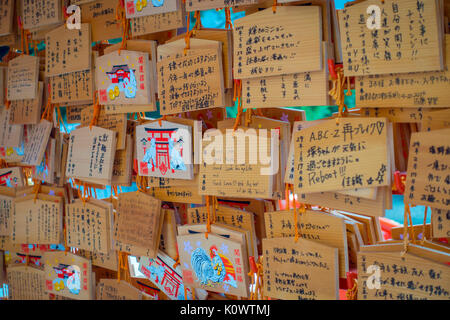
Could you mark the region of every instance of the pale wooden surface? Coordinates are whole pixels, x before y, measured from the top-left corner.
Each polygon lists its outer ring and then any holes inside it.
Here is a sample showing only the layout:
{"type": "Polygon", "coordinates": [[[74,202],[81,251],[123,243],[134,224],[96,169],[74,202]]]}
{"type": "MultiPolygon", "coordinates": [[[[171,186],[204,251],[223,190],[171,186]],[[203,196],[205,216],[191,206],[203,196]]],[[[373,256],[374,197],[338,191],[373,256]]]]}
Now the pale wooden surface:
{"type": "Polygon", "coordinates": [[[101,279],[97,286],[97,294],[96,299],[99,300],[142,300],[142,293],[136,288],[127,282],[123,280],[119,282],[115,279],[101,279]]]}
{"type": "Polygon", "coordinates": [[[357,77],[355,82],[356,102],[356,107],[367,107],[390,108],[393,106],[407,108],[425,108],[446,107],[450,106],[450,91],[446,89],[450,86],[450,72],[448,67],[450,62],[450,35],[445,35],[445,68],[443,71],[380,75],[357,77]]]}
{"type": "Polygon", "coordinates": [[[98,0],[94,1],[88,1],[87,3],[80,5],[81,12],[81,23],[90,23],[92,31],[92,41],[94,42],[118,38],[122,38],[122,27],[120,21],[116,20],[116,13],[117,3],[109,0],[98,0]]]}
{"type": "MultiPolygon", "coordinates": [[[[329,91],[329,83],[328,68],[322,68],[322,70],[318,71],[275,76],[270,76],[258,78],[243,79],[242,86],[243,107],[269,108],[275,106],[281,107],[306,106],[324,106],[330,104],[329,91]]],[[[328,56],[327,49],[328,45],[324,41],[323,46],[323,66],[327,65],[328,56]]]]}
{"type": "Polygon", "coordinates": [[[39,60],[37,57],[26,55],[22,55],[12,60],[8,63],[7,82],[7,99],[10,101],[28,99],[36,99],[38,92],[39,64],[39,60]]]}
{"type": "MultiPolygon", "coordinates": [[[[339,277],[345,279],[349,270],[348,252],[346,226],[345,227],[344,219],[336,216],[318,211],[312,211],[308,210],[305,214],[297,214],[298,228],[300,237],[309,240],[332,247],[337,248],[339,257],[339,277]]],[[[274,238],[295,237],[294,210],[287,211],[267,212],[265,214],[266,231],[268,239],[274,238]]]]}
{"type": "Polygon", "coordinates": [[[450,207],[450,198],[448,194],[448,182],[450,171],[450,155],[448,151],[450,147],[448,137],[450,133],[450,129],[435,130],[437,131],[413,133],[411,137],[407,176],[405,190],[405,203],[429,206],[433,208],[444,209],[448,210],[450,207]]]}
{"type": "Polygon", "coordinates": [[[45,273],[44,271],[34,267],[21,265],[15,265],[7,267],[7,277],[9,286],[10,300],[48,300],[49,296],[45,290],[45,273]]]}
{"type": "Polygon", "coordinates": [[[273,239],[263,239],[263,250],[264,254],[263,267],[264,275],[263,279],[264,283],[264,295],[277,299],[290,300],[306,299],[313,300],[336,300],[339,298],[338,261],[338,249],[323,245],[310,240],[300,239],[295,243],[295,238],[273,238],[273,239]],[[295,285],[288,284],[287,282],[277,282],[291,280],[295,280],[295,285]]]}
{"type": "Polygon", "coordinates": [[[91,43],[91,29],[90,24],[85,23],[81,25],[81,30],[70,30],[64,25],[47,33],[45,38],[46,50],[46,76],[49,77],[56,76],[68,73],[89,70],[91,69],[92,50],[91,43]]]}
{"type": "MultiPolygon", "coordinates": [[[[416,299],[424,299],[437,300],[448,299],[448,296],[440,295],[441,290],[431,290],[432,286],[434,288],[438,287],[447,292],[450,290],[450,266],[437,262],[416,255],[409,252],[402,256],[400,251],[388,252],[367,252],[363,249],[358,254],[358,300],[395,300],[416,299]],[[377,289],[369,290],[366,282],[372,273],[367,274],[367,267],[371,265],[378,265],[380,268],[382,263],[381,275],[381,288],[377,289]],[[407,273],[398,271],[406,269],[407,273]],[[409,286],[414,285],[414,290],[409,286]]],[[[446,257],[449,262],[450,255],[442,253],[441,255],[446,257]]]]}
{"type": "Polygon", "coordinates": [[[321,12],[318,6],[304,7],[278,7],[275,15],[271,8],[246,16],[235,21],[234,26],[234,79],[241,79],[315,71],[322,70],[322,37],[321,12]],[[260,28],[262,32],[256,31],[255,27],[260,28]],[[262,37],[266,37],[263,43],[262,37]],[[253,62],[256,58],[259,62],[253,62]],[[258,38],[257,43],[253,43],[258,38]],[[250,56],[246,52],[251,52],[250,56]],[[272,58],[276,55],[277,59],[272,58]]]}
{"type": "Polygon", "coordinates": [[[55,76],[49,78],[51,97],[51,103],[72,104],[85,104],[93,102],[94,82],[94,76],[92,70],[86,70],[84,71],[72,72],[62,75],[55,76]]]}
{"type": "Polygon", "coordinates": [[[164,31],[172,30],[172,29],[185,27],[185,21],[182,9],[176,11],[139,17],[131,19],[131,30],[133,37],[164,31]]]}
{"type": "Polygon", "coordinates": [[[224,81],[222,63],[222,51],[218,49],[207,49],[203,50],[189,50],[189,55],[176,58],[169,57],[157,62],[158,73],[158,88],[161,107],[160,111],[162,115],[175,114],[181,112],[193,111],[225,106],[224,93],[224,81]],[[189,91],[184,89],[184,85],[188,85],[189,91]]]}
{"type": "Polygon", "coordinates": [[[387,143],[387,121],[383,118],[343,118],[338,121],[330,120],[320,125],[301,130],[294,135],[295,145],[295,161],[294,186],[296,194],[330,191],[337,191],[361,188],[386,186],[390,184],[390,167],[387,143]]]}
{"type": "Polygon", "coordinates": [[[417,1],[411,0],[396,1],[392,0],[368,0],[357,3],[338,11],[339,23],[341,34],[341,42],[343,54],[344,72],[346,76],[355,76],[394,73],[429,71],[443,70],[442,35],[440,27],[436,1],[423,1],[422,12],[418,13],[417,1]],[[381,28],[377,30],[369,30],[366,25],[366,20],[369,16],[366,12],[370,5],[377,5],[385,16],[381,16],[381,28]],[[399,18],[397,23],[393,7],[393,3],[397,4],[399,18]],[[424,32],[421,36],[420,13],[423,17],[424,32]],[[382,25],[384,17],[386,21],[386,26],[382,25]],[[362,15],[363,21],[359,23],[362,15]],[[400,27],[398,32],[394,29],[400,27]],[[389,31],[389,36],[384,36],[389,31]],[[401,54],[400,59],[397,52],[401,54]],[[410,33],[411,25],[413,29],[410,33]]]}

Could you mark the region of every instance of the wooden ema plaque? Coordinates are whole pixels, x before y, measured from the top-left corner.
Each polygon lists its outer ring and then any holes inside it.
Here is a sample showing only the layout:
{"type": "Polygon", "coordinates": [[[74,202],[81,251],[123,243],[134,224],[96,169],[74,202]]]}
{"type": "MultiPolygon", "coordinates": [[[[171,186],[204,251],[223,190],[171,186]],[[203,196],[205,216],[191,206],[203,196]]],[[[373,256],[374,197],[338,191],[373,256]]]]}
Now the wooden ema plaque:
{"type": "Polygon", "coordinates": [[[190,50],[189,55],[176,58],[165,58],[157,63],[158,84],[158,88],[161,106],[160,111],[162,115],[176,114],[182,112],[194,111],[225,106],[224,83],[221,49],[206,49],[204,50],[190,50]]]}
{"type": "Polygon", "coordinates": [[[81,24],[81,30],[70,30],[64,25],[47,33],[45,38],[46,50],[46,76],[51,77],[73,72],[85,71],[91,69],[91,58],[92,54],[91,45],[91,29],[90,24],[81,24]]]}
{"type": "Polygon", "coordinates": [[[295,164],[294,185],[296,194],[320,192],[384,186],[390,184],[390,164],[388,155],[387,128],[387,121],[383,118],[341,118],[338,123],[334,120],[330,120],[322,124],[299,131],[295,135],[295,164]]]}
{"type": "Polygon", "coordinates": [[[211,195],[223,197],[252,198],[258,198],[269,199],[273,197],[274,176],[277,173],[272,169],[277,168],[275,161],[278,159],[275,148],[279,147],[276,142],[279,137],[275,131],[262,131],[246,128],[240,128],[232,134],[233,130],[216,130],[205,132],[203,140],[203,153],[202,164],[200,167],[200,178],[199,193],[202,195],[211,195]],[[247,136],[249,139],[249,143],[246,142],[247,136]]]}
{"type": "Polygon", "coordinates": [[[400,245],[364,247],[358,253],[358,300],[448,300],[450,297],[450,268],[448,265],[450,258],[450,254],[411,245],[407,253],[402,256],[403,244],[400,245]],[[380,279],[377,282],[377,273],[380,279]]]}
{"type": "Polygon", "coordinates": [[[36,99],[38,92],[39,64],[39,58],[27,55],[22,55],[8,62],[7,83],[7,100],[11,101],[27,99],[36,99]]]}
{"type": "Polygon", "coordinates": [[[50,196],[39,193],[35,202],[33,195],[15,199],[15,209],[11,216],[11,224],[10,235],[12,243],[19,244],[42,244],[49,245],[61,243],[63,234],[62,229],[63,202],[61,197],[50,196]]]}
{"type": "Polygon", "coordinates": [[[158,122],[147,123],[136,127],[136,141],[138,168],[140,176],[147,176],[191,180],[194,178],[193,164],[193,148],[192,127],[185,125],[161,120],[161,124],[158,122]]]}
{"type": "Polygon", "coordinates": [[[165,31],[181,28],[185,27],[185,18],[181,9],[176,11],[159,14],[157,14],[146,16],[141,16],[130,20],[131,26],[131,30],[133,37],[165,31]]]}
{"type": "Polygon", "coordinates": [[[0,1],[0,15],[2,18],[2,23],[0,26],[0,36],[8,35],[14,32],[13,27],[14,8],[15,2],[11,0],[6,0],[4,1],[0,1]]]}
{"type": "Polygon", "coordinates": [[[39,166],[43,159],[47,146],[50,136],[53,125],[52,123],[46,120],[40,120],[39,124],[35,125],[25,145],[24,150],[24,155],[21,163],[26,165],[33,166],[39,166]]]}
{"type": "Polygon", "coordinates": [[[151,77],[149,59],[149,53],[123,50],[122,49],[120,56],[118,51],[107,54],[97,58],[95,63],[96,73],[96,86],[99,92],[99,100],[101,105],[141,105],[152,104],[153,100],[150,89],[151,77]]]}
{"type": "Polygon", "coordinates": [[[450,35],[445,35],[445,67],[443,71],[413,73],[380,75],[376,75],[357,77],[355,82],[356,86],[355,90],[356,94],[356,106],[369,108],[375,106],[381,108],[401,107],[406,108],[423,108],[448,107],[450,104],[450,92],[448,88],[450,85],[450,73],[449,69],[450,59],[450,35]]]}
{"type": "Polygon", "coordinates": [[[115,279],[101,279],[97,286],[97,300],[142,300],[142,293],[138,289],[134,287],[130,284],[123,280],[119,282],[115,279]]]}
{"type": "Polygon", "coordinates": [[[7,275],[9,287],[8,289],[10,294],[8,299],[15,300],[48,300],[49,297],[45,290],[45,273],[44,271],[34,267],[21,265],[15,265],[7,268],[7,275]]]}
{"type": "Polygon", "coordinates": [[[72,203],[67,205],[65,216],[67,239],[68,246],[99,253],[108,254],[112,248],[112,237],[111,233],[112,227],[112,213],[113,209],[111,204],[105,203],[101,206],[97,205],[94,201],[91,201],[84,203],[79,199],[72,203]]]}
{"type": "Polygon", "coordinates": [[[450,238],[450,210],[448,209],[434,209],[434,208],[430,210],[432,211],[431,219],[432,233],[434,238],[450,238]]]}
{"type": "Polygon", "coordinates": [[[139,271],[144,274],[146,278],[150,280],[154,284],[171,300],[193,300],[193,289],[184,286],[181,268],[178,264],[174,269],[175,261],[159,250],[158,256],[154,260],[144,256],[140,258],[139,267],[139,271]]]}
{"type": "Polygon", "coordinates": [[[94,291],[92,288],[92,268],[91,261],[82,257],[73,254],[69,252],[45,252],[42,258],[44,262],[45,278],[45,286],[46,292],[60,296],[77,300],[92,300],[94,297],[94,291]]]}
{"type": "Polygon", "coordinates": [[[14,198],[15,194],[14,193],[10,191],[9,194],[5,194],[8,192],[5,192],[1,191],[0,198],[0,236],[9,236],[10,234],[10,222],[14,209],[14,198]]]}
{"type": "Polygon", "coordinates": [[[81,16],[81,22],[86,23],[91,25],[92,33],[92,41],[95,42],[123,37],[122,36],[121,22],[116,19],[116,13],[117,3],[109,0],[97,0],[95,1],[84,1],[88,3],[80,4],[81,16]]]}
{"type": "Polygon", "coordinates": [[[310,240],[300,239],[295,243],[295,238],[274,238],[272,239],[263,239],[263,245],[264,295],[277,299],[290,300],[337,300],[339,296],[338,253],[338,249],[323,245],[310,240]]]}
{"type": "Polygon", "coordinates": [[[161,201],[139,191],[140,192],[119,193],[118,212],[120,212],[118,220],[118,231],[116,239],[123,243],[149,249],[149,254],[145,255],[151,258],[155,258],[158,250],[163,219],[161,215],[161,201]]]}
{"type": "Polygon", "coordinates": [[[234,32],[234,79],[242,79],[317,71],[323,69],[322,62],[321,9],[317,6],[291,6],[287,7],[278,7],[275,15],[271,8],[246,16],[235,21],[234,32]]]}
{"type": "Polygon", "coordinates": [[[85,127],[79,129],[73,130],[70,135],[70,141],[68,151],[66,170],[66,176],[69,177],[91,179],[107,184],[111,181],[112,177],[113,164],[116,147],[116,135],[113,131],[97,127],[85,127]]]}
{"type": "Polygon", "coordinates": [[[39,124],[41,117],[42,106],[43,92],[44,86],[43,82],[39,82],[39,87],[37,95],[35,99],[23,100],[16,100],[11,102],[10,124],[16,125],[33,124],[39,124]]]}
{"type": "MultiPolygon", "coordinates": [[[[244,78],[242,88],[243,108],[251,107],[264,108],[270,108],[274,106],[282,107],[305,106],[324,106],[330,104],[329,93],[329,83],[328,68],[323,68],[319,71],[300,73],[296,73],[284,75],[245,79],[244,78]]],[[[324,67],[328,61],[327,46],[325,42],[323,46],[324,50],[323,55],[324,67]]]]}
{"type": "Polygon", "coordinates": [[[370,0],[357,3],[338,11],[339,22],[343,55],[344,72],[346,76],[359,76],[379,74],[431,71],[438,71],[443,69],[442,37],[442,31],[439,25],[438,6],[438,1],[394,0],[370,0]]]}
{"type": "Polygon", "coordinates": [[[28,30],[29,29],[35,29],[54,25],[63,22],[61,1],[57,0],[47,0],[43,1],[27,0],[21,0],[21,4],[22,12],[21,16],[23,23],[23,28],[28,30]]]}
{"type": "MultiPolygon", "coordinates": [[[[312,211],[308,210],[305,214],[298,215],[298,228],[300,237],[309,240],[332,247],[338,248],[339,262],[339,277],[345,279],[349,270],[347,239],[346,229],[344,219],[339,217],[317,211],[312,211]]],[[[266,233],[268,239],[283,237],[295,237],[294,211],[288,211],[266,212],[265,215],[266,233]]]]}
{"type": "Polygon", "coordinates": [[[177,237],[183,280],[184,285],[191,287],[204,289],[209,291],[228,294],[243,297],[248,297],[249,293],[249,282],[248,275],[243,272],[244,259],[243,252],[244,248],[242,244],[232,240],[210,233],[206,240],[205,233],[200,234],[186,235],[177,237]]]}
{"type": "Polygon", "coordinates": [[[8,168],[0,169],[0,186],[13,187],[11,188],[22,187],[24,186],[24,177],[23,173],[22,168],[18,167],[10,167],[8,168]]]}
{"type": "Polygon", "coordinates": [[[450,207],[450,191],[449,187],[450,179],[450,147],[448,138],[450,133],[450,129],[443,129],[434,131],[413,133],[411,137],[409,158],[405,190],[405,203],[416,205],[423,205],[438,209],[448,210],[450,207]]]}
{"type": "Polygon", "coordinates": [[[12,148],[18,148],[22,146],[23,132],[23,126],[15,125],[10,123],[12,111],[11,109],[7,109],[3,106],[0,106],[0,146],[7,149],[12,148]]]}
{"type": "Polygon", "coordinates": [[[49,81],[50,85],[51,101],[52,103],[71,104],[88,103],[93,100],[94,82],[93,70],[91,70],[72,72],[62,75],[51,77],[49,81]]]}

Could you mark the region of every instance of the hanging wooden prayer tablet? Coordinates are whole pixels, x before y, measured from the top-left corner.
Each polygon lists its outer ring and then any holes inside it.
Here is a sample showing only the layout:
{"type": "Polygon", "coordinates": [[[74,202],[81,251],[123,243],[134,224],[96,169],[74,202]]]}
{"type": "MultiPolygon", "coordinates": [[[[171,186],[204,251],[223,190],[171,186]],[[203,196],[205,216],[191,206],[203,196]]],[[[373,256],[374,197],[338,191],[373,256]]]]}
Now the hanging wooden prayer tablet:
{"type": "Polygon", "coordinates": [[[116,19],[116,13],[117,3],[109,0],[96,0],[94,1],[83,1],[86,3],[80,4],[80,9],[82,13],[81,18],[81,22],[90,24],[92,31],[92,41],[95,42],[123,37],[122,35],[121,21],[116,19]]]}
{"type": "Polygon", "coordinates": [[[165,31],[170,30],[181,28],[185,27],[185,17],[182,10],[179,10],[160,14],[156,14],[147,16],[141,16],[130,20],[131,26],[131,30],[133,37],[165,31]]]}
{"type": "MultiPolygon", "coordinates": [[[[329,105],[329,83],[328,68],[322,68],[322,70],[318,71],[283,75],[244,79],[242,83],[242,91],[243,107],[269,108],[275,106],[279,107],[306,106],[316,106],[329,105]]],[[[324,41],[323,59],[325,65],[328,60],[327,45],[324,41]]]]}
{"type": "Polygon", "coordinates": [[[225,106],[224,93],[224,82],[221,50],[216,50],[206,49],[204,50],[192,50],[189,55],[176,58],[167,58],[162,60],[157,63],[158,77],[158,87],[161,106],[161,114],[166,115],[225,106]]]}
{"type": "Polygon", "coordinates": [[[52,103],[73,104],[85,104],[89,103],[93,100],[94,82],[93,70],[82,71],[72,72],[62,75],[51,77],[49,81],[50,87],[51,101],[52,103]]]}
{"type": "Polygon", "coordinates": [[[0,36],[8,35],[9,34],[13,33],[13,25],[14,9],[15,1],[10,0],[6,0],[4,1],[0,1],[0,15],[2,18],[2,22],[0,26],[0,36]]]}
{"type": "Polygon", "coordinates": [[[28,139],[25,145],[24,156],[21,163],[26,165],[33,166],[37,166],[41,165],[47,146],[50,136],[53,125],[52,123],[46,120],[41,120],[38,124],[34,126],[28,139]]]}
{"type": "Polygon", "coordinates": [[[294,238],[272,238],[274,239],[263,239],[263,247],[264,295],[277,299],[292,300],[338,300],[339,294],[338,249],[304,239],[300,239],[296,243],[294,238]]]}
{"type": "Polygon", "coordinates": [[[299,131],[294,135],[295,147],[295,163],[294,186],[296,194],[330,191],[346,190],[359,188],[374,187],[389,185],[391,172],[388,153],[387,128],[387,121],[383,118],[342,118],[338,120],[330,120],[322,124],[299,131]]]}
{"type": "Polygon", "coordinates": [[[123,50],[120,53],[116,51],[97,58],[95,63],[96,71],[96,86],[99,93],[99,101],[101,105],[139,105],[152,104],[153,100],[150,89],[151,77],[150,72],[149,57],[149,53],[123,50]]]}
{"type": "Polygon", "coordinates": [[[17,148],[21,147],[22,143],[23,135],[23,126],[11,124],[10,122],[12,110],[0,105],[0,147],[9,148],[17,148]]]}
{"type": "Polygon", "coordinates": [[[163,220],[161,217],[161,201],[139,191],[138,192],[120,193],[119,196],[118,213],[119,211],[117,240],[123,243],[140,247],[147,248],[150,250],[148,257],[152,258],[156,257],[159,245],[161,228],[163,220]]]}
{"type": "Polygon", "coordinates": [[[136,127],[136,143],[139,174],[141,176],[165,177],[170,178],[193,180],[193,144],[192,129],[189,125],[184,125],[172,122],[162,121],[160,122],[154,122],[141,125],[136,127]]]}
{"type": "Polygon", "coordinates": [[[275,14],[271,8],[246,16],[235,21],[234,34],[234,79],[241,79],[290,74],[306,72],[319,71],[323,68],[321,27],[322,29],[320,6],[285,6],[278,7],[275,14]]]}
{"type": "Polygon", "coordinates": [[[68,298],[79,300],[92,300],[94,296],[92,277],[92,268],[91,261],[82,257],[73,254],[69,252],[45,252],[43,257],[45,272],[45,288],[47,292],[68,298]]]}
{"type": "Polygon", "coordinates": [[[8,65],[7,90],[7,100],[11,101],[29,99],[36,99],[38,94],[39,63],[39,58],[34,56],[22,55],[9,61],[8,65]]]}
{"type": "Polygon", "coordinates": [[[186,286],[183,283],[181,267],[179,265],[174,269],[175,261],[165,254],[160,251],[155,259],[150,259],[144,256],[140,257],[139,271],[144,274],[146,278],[150,280],[171,300],[193,300],[193,289],[186,286]]]}
{"type": "Polygon", "coordinates": [[[16,100],[11,102],[10,124],[20,125],[27,124],[38,124],[41,118],[42,104],[44,84],[43,82],[39,82],[39,87],[37,95],[35,99],[23,100],[16,100]]]}
{"type": "Polygon", "coordinates": [[[116,144],[116,133],[113,131],[93,126],[92,129],[88,127],[73,130],[70,135],[70,140],[67,159],[66,172],[67,177],[94,179],[105,184],[109,184],[111,180],[113,167],[116,144]]]}
{"type": "Polygon", "coordinates": [[[10,294],[8,299],[15,300],[48,300],[49,297],[45,290],[45,273],[44,271],[34,267],[21,265],[16,265],[7,267],[8,286],[9,284],[8,290],[10,294]]]}
{"type": "Polygon", "coordinates": [[[10,221],[12,214],[14,210],[14,202],[15,192],[7,189],[3,188],[0,188],[0,236],[10,236],[10,221]]]}
{"type": "Polygon", "coordinates": [[[438,1],[396,0],[367,0],[352,5],[338,11],[343,56],[344,72],[345,76],[358,76],[380,74],[431,71],[438,71],[443,69],[442,30],[439,25],[440,19],[438,12],[438,1]]]}
{"type": "Polygon", "coordinates": [[[448,210],[450,207],[450,191],[449,187],[450,181],[450,146],[448,137],[450,133],[450,129],[443,129],[434,131],[413,133],[411,137],[409,157],[405,191],[405,203],[416,205],[423,205],[438,209],[448,210]]]}
{"type": "Polygon", "coordinates": [[[431,211],[431,222],[433,238],[450,238],[450,209],[436,209],[432,208],[431,211]]]}
{"type": "MultiPolygon", "coordinates": [[[[300,237],[309,240],[332,247],[338,248],[339,264],[339,277],[345,279],[349,270],[347,236],[344,218],[318,211],[307,210],[306,212],[298,216],[298,230],[300,237]]],[[[288,211],[265,212],[266,233],[268,238],[291,237],[295,236],[294,212],[292,210],[288,211]]]]}
{"type": "Polygon", "coordinates": [[[34,195],[30,195],[25,197],[19,197],[15,199],[15,209],[11,216],[10,223],[10,233],[11,241],[16,244],[42,244],[49,245],[61,243],[63,234],[62,232],[63,198],[41,194],[38,194],[36,200],[34,195]]]}
{"type": "Polygon", "coordinates": [[[278,171],[279,134],[274,130],[268,131],[263,129],[259,130],[247,128],[240,128],[233,133],[233,130],[211,130],[204,133],[203,144],[202,164],[200,168],[200,178],[199,193],[203,195],[213,195],[223,197],[254,198],[261,198],[270,199],[273,195],[274,176],[278,171]],[[250,139],[247,144],[247,137],[250,139]]]}
{"type": "Polygon", "coordinates": [[[398,245],[380,245],[363,247],[358,254],[358,300],[448,300],[450,296],[450,267],[447,265],[450,260],[450,255],[445,253],[416,246],[410,245],[407,253],[401,254],[404,249],[402,244],[398,245]]]}
{"type": "Polygon", "coordinates": [[[81,30],[70,30],[64,25],[47,33],[45,38],[46,48],[46,76],[51,77],[73,72],[85,71],[91,69],[91,31],[90,24],[81,24],[81,30]]]}
{"type": "Polygon", "coordinates": [[[125,4],[126,14],[127,19],[163,13],[177,11],[181,9],[181,5],[180,0],[159,0],[145,1],[125,0],[125,4]]]}
{"type": "Polygon", "coordinates": [[[119,282],[115,279],[101,279],[97,286],[97,300],[142,300],[142,293],[138,289],[134,287],[130,284],[123,280],[119,282]]]}
{"type": "Polygon", "coordinates": [[[21,17],[23,24],[23,29],[34,29],[53,25],[63,22],[61,1],[57,0],[47,0],[43,1],[27,0],[21,0],[21,5],[22,11],[21,17]]]}
{"type": "Polygon", "coordinates": [[[450,34],[445,35],[445,68],[443,71],[412,73],[362,76],[357,77],[355,82],[356,86],[355,90],[356,96],[356,106],[361,107],[375,107],[383,108],[398,107],[409,108],[446,107],[450,106],[450,91],[446,89],[450,86],[450,72],[448,67],[450,63],[450,34]]]}
{"type": "Polygon", "coordinates": [[[67,243],[68,246],[99,253],[108,254],[112,248],[112,239],[111,235],[112,225],[112,204],[104,202],[104,206],[96,205],[94,201],[89,201],[85,203],[79,199],[72,203],[67,205],[65,215],[67,243]]]}
{"type": "Polygon", "coordinates": [[[183,280],[184,285],[196,288],[201,288],[209,291],[222,293],[244,297],[248,297],[249,293],[249,282],[248,275],[243,272],[244,267],[243,245],[235,241],[230,240],[211,233],[206,237],[204,233],[199,234],[187,235],[177,237],[183,280]]]}

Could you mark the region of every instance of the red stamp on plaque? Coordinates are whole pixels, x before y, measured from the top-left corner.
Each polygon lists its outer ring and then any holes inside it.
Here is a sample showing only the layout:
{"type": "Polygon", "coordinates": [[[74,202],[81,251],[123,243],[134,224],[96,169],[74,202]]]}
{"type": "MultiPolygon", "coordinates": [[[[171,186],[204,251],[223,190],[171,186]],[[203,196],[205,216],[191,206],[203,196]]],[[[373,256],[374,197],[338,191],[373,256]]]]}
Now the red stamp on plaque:
{"type": "Polygon", "coordinates": [[[51,280],[46,280],[46,284],[47,290],[53,290],[53,285],[51,280]]]}
{"type": "Polygon", "coordinates": [[[128,14],[134,14],[135,12],[134,1],[127,1],[127,10],[128,14]]]}
{"type": "Polygon", "coordinates": [[[191,270],[184,270],[182,271],[183,275],[183,282],[188,283],[192,283],[194,282],[192,272],[191,270]]]}
{"type": "Polygon", "coordinates": [[[107,102],[108,100],[107,92],[106,89],[102,89],[101,91],[100,89],[100,101],[103,102],[107,102]]]}

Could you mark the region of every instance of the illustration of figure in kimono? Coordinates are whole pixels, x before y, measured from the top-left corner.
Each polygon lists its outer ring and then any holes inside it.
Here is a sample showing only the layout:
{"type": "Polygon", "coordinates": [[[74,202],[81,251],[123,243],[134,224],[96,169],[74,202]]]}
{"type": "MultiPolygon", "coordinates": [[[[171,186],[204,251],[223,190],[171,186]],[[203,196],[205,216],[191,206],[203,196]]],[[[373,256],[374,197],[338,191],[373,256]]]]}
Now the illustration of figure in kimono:
{"type": "Polygon", "coordinates": [[[186,171],[186,167],[184,162],[181,156],[181,151],[183,143],[183,139],[181,138],[175,142],[173,140],[169,140],[170,165],[173,170],[177,170],[186,171]]]}
{"type": "Polygon", "coordinates": [[[57,274],[57,278],[52,281],[56,291],[60,291],[64,290],[64,287],[68,289],[70,293],[77,295],[80,293],[81,287],[81,283],[80,276],[81,272],[79,267],[74,265],[69,266],[64,264],[60,264],[53,268],[57,274]]]}
{"type": "Polygon", "coordinates": [[[216,284],[224,283],[237,288],[237,285],[235,271],[233,265],[227,257],[219,253],[217,247],[211,245],[209,257],[203,248],[197,248],[192,253],[191,260],[191,264],[195,272],[197,277],[202,285],[212,286],[216,284]]]}
{"type": "Polygon", "coordinates": [[[108,77],[112,83],[108,88],[109,99],[113,100],[119,96],[120,92],[124,92],[126,98],[135,98],[137,93],[137,83],[135,75],[133,70],[128,67],[128,65],[117,65],[112,67],[112,71],[106,73],[108,77]]]}
{"type": "MultiPolygon", "coordinates": [[[[156,166],[156,142],[155,138],[152,138],[150,142],[150,147],[147,149],[143,159],[144,164],[145,163],[147,163],[149,168],[152,168],[152,166],[156,166]]],[[[145,139],[144,142],[145,144],[145,139]]]]}

